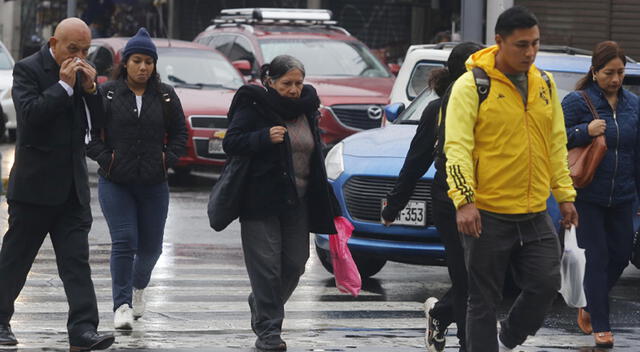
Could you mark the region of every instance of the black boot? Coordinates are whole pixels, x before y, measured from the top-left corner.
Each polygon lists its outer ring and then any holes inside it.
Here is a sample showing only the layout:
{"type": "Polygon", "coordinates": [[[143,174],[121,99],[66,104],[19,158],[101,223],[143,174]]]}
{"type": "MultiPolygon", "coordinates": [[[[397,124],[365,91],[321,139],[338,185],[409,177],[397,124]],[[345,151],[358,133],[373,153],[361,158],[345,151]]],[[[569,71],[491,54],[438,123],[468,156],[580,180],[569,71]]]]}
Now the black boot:
{"type": "Polygon", "coordinates": [[[18,341],[13,333],[9,324],[0,324],[0,345],[17,345],[18,341]]]}

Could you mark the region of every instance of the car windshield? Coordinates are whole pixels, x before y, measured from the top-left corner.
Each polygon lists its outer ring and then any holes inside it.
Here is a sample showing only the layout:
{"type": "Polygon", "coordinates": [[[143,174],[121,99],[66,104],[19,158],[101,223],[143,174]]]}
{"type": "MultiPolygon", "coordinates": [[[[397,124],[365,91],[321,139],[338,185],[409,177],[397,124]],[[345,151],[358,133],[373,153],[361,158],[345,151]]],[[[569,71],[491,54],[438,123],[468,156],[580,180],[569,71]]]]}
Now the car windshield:
{"type": "Polygon", "coordinates": [[[158,48],[159,56],[157,69],[162,81],[177,87],[200,89],[237,89],[244,83],[242,78],[234,67],[220,54],[206,50],[182,48],[158,48]]]}
{"type": "Polygon", "coordinates": [[[1,45],[0,48],[0,69],[4,70],[8,70],[12,69],[12,61],[10,57],[8,52],[4,50],[4,49],[1,45]]]}
{"type": "MultiPolygon", "coordinates": [[[[400,115],[394,123],[403,124],[417,124],[421,117],[422,112],[430,102],[438,97],[430,88],[425,88],[400,115]]],[[[547,70],[552,74],[557,86],[558,95],[561,100],[569,93],[575,90],[576,82],[585,75],[582,73],[555,71],[547,70]]],[[[626,75],[623,87],[637,94],[640,93],[640,76],[630,75],[626,75]]]]}
{"type": "Polygon", "coordinates": [[[280,40],[260,40],[260,46],[265,62],[269,62],[275,57],[282,54],[288,54],[297,58],[304,64],[307,76],[334,76],[357,77],[391,77],[386,69],[365,46],[356,42],[335,40],[302,40],[292,39],[280,40]]]}

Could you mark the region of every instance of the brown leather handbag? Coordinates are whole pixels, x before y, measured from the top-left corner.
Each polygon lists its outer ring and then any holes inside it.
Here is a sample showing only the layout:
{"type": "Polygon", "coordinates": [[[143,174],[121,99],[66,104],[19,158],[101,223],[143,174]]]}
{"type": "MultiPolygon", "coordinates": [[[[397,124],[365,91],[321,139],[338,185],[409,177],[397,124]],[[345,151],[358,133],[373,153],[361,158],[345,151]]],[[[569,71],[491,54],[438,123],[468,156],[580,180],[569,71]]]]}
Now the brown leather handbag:
{"type": "MultiPolygon", "coordinates": [[[[568,152],[568,162],[571,176],[575,188],[583,188],[589,185],[593,179],[596,170],[607,151],[605,135],[603,134],[591,139],[591,143],[585,146],[572,148],[568,152]]],[[[599,115],[585,91],[580,92],[586,103],[592,115],[593,119],[600,119],[599,115]]]]}

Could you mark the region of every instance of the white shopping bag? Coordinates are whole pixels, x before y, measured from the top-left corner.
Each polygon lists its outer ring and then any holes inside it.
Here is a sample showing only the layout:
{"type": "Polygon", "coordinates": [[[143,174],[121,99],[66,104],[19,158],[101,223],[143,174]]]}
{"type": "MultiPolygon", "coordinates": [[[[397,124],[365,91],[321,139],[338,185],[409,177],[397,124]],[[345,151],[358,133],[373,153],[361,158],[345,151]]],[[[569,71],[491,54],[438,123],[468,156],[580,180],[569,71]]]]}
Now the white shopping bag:
{"type": "Polygon", "coordinates": [[[585,271],[586,259],[584,249],[578,247],[575,226],[573,226],[569,229],[565,230],[564,246],[564,250],[561,262],[561,287],[559,291],[563,297],[568,306],[576,308],[586,307],[587,303],[583,287],[583,280],[585,271]]]}

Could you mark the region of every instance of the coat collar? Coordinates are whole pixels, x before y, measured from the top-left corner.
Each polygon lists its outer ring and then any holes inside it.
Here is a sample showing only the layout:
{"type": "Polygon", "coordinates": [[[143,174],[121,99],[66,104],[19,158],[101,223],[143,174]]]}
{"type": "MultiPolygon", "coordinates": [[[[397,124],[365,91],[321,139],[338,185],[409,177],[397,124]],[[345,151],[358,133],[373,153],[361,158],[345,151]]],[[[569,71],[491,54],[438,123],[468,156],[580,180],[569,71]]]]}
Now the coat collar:
{"type": "Polygon", "coordinates": [[[55,71],[56,75],[59,71],[59,66],[55,61],[50,51],[48,42],[40,48],[40,53],[43,65],[43,68],[47,71],[55,71]]]}

